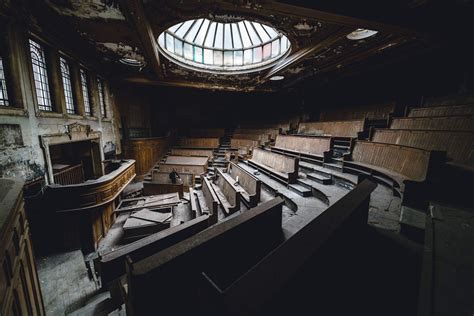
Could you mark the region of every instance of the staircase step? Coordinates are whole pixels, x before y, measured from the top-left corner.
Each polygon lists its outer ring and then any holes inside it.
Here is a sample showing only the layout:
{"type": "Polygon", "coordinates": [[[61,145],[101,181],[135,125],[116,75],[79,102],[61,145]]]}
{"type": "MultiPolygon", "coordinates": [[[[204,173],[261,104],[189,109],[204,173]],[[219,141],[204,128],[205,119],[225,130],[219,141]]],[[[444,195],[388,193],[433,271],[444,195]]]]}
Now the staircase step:
{"type": "Polygon", "coordinates": [[[300,195],[304,197],[311,196],[312,192],[312,190],[300,184],[289,184],[288,187],[300,195]]]}
{"type": "Polygon", "coordinates": [[[324,163],[323,166],[330,169],[337,171],[341,171],[342,173],[342,164],[336,163],[324,163]]]}
{"type": "Polygon", "coordinates": [[[332,181],[331,177],[329,177],[322,175],[318,173],[308,173],[307,176],[308,178],[316,181],[322,184],[331,184],[332,182],[332,181]]]}

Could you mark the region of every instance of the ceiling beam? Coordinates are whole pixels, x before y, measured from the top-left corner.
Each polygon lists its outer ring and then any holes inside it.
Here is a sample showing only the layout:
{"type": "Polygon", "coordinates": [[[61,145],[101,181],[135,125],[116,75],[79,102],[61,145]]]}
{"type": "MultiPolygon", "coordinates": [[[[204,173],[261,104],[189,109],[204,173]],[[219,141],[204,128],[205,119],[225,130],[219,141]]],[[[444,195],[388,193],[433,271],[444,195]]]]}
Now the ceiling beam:
{"type": "Polygon", "coordinates": [[[157,44],[156,38],[148,20],[147,19],[141,0],[120,0],[120,4],[123,13],[134,28],[142,45],[145,56],[150,66],[159,78],[163,76],[157,44]]]}
{"type": "Polygon", "coordinates": [[[317,44],[313,45],[303,48],[288,56],[273,67],[259,80],[259,84],[264,83],[272,77],[293,66],[301,62],[306,58],[313,55],[318,52],[322,51],[329,48],[335,43],[342,37],[348,35],[347,29],[343,28],[343,29],[336,32],[330,35],[325,39],[317,44]]]}

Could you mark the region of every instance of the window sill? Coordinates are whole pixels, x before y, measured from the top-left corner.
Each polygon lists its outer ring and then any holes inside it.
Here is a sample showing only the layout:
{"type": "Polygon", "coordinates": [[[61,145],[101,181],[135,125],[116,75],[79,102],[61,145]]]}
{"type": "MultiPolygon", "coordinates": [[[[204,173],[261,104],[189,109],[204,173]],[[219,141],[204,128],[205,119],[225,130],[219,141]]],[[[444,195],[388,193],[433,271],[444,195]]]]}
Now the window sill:
{"type": "Polygon", "coordinates": [[[54,118],[66,118],[66,115],[62,113],[54,112],[45,111],[39,110],[37,113],[37,117],[54,118]]]}
{"type": "Polygon", "coordinates": [[[104,122],[110,122],[113,120],[110,118],[102,118],[101,121],[104,122]]]}
{"type": "Polygon", "coordinates": [[[18,108],[9,106],[8,107],[2,106],[0,106],[0,115],[11,116],[18,116],[27,117],[28,115],[28,111],[22,108],[18,108]]]}

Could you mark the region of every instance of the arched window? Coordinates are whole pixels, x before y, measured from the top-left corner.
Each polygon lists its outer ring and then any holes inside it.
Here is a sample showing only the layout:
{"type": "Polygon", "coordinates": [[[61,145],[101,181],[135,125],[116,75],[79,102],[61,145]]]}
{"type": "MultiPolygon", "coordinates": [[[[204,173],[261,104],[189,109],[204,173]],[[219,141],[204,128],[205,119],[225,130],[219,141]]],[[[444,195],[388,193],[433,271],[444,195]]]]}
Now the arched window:
{"type": "Polygon", "coordinates": [[[69,114],[75,114],[76,112],[73,95],[71,81],[70,71],[68,62],[62,57],[60,57],[60,67],[64,93],[66,108],[66,112],[69,114]]]}
{"type": "Polygon", "coordinates": [[[42,46],[36,42],[30,39],[29,41],[34,80],[36,91],[38,106],[39,109],[45,111],[53,111],[52,103],[51,102],[47,71],[45,54],[42,46]]]}

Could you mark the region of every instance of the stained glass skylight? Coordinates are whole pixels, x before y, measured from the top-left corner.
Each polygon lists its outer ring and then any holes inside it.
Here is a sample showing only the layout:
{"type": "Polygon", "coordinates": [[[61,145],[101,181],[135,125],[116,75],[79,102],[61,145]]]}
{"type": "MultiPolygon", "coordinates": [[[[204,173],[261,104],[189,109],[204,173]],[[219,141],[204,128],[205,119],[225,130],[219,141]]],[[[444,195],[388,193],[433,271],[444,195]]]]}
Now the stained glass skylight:
{"type": "Polygon", "coordinates": [[[202,18],[203,19],[190,20],[177,24],[169,28],[158,36],[158,42],[160,50],[167,58],[181,65],[204,71],[224,73],[237,73],[257,71],[272,65],[289,52],[291,45],[287,37],[274,28],[260,23],[246,20],[228,23],[215,22],[202,18]]]}

